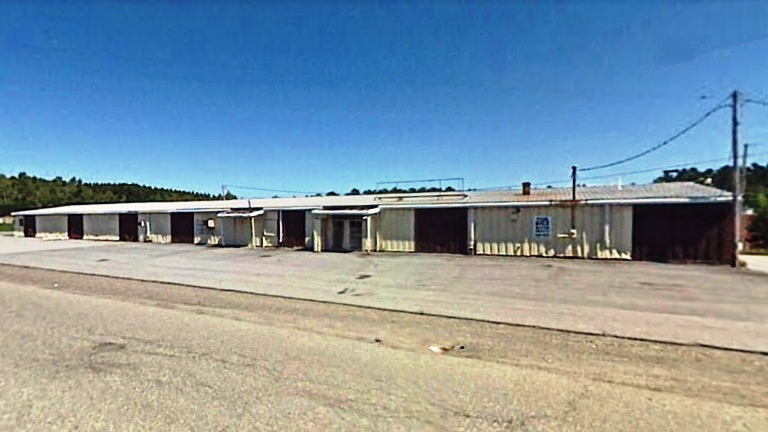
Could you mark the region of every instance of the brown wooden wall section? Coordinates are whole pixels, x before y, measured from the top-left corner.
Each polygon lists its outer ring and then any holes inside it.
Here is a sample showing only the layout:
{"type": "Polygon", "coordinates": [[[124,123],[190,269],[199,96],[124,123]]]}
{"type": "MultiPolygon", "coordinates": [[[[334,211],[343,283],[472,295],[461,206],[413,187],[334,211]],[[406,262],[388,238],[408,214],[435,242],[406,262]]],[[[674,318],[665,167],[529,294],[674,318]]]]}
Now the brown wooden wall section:
{"type": "Polygon", "coordinates": [[[633,259],[638,260],[662,262],[697,262],[717,264],[728,264],[732,261],[734,246],[734,238],[733,215],[731,205],[727,203],[715,204],[635,205],[633,209],[633,259]]]}
{"type": "Polygon", "coordinates": [[[284,247],[302,248],[306,246],[305,242],[306,230],[306,211],[302,210],[281,210],[282,224],[282,237],[279,246],[284,247]]]}
{"type": "Polygon", "coordinates": [[[138,214],[132,213],[125,214],[119,214],[119,241],[127,241],[134,242],[138,241],[138,214]]]}
{"type": "Polygon", "coordinates": [[[68,239],[83,239],[84,235],[84,216],[81,214],[71,214],[67,216],[67,221],[68,239]]]}
{"type": "Polygon", "coordinates": [[[468,254],[468,211],[464,208],[446,208],[442,209],[416,209],[414,217],[415,252],[429,252],[463,254],[468,254]]]}
{"type": "Polygon", "coordinates": [[[194,214],[190,212],[180,212],[176,213],[171,213],[171,243],[194,243],[194,214]]]}
{"type": "Polygon", "coordinates": [[[23,216],[23,231],[25,237],[35,237],[37,232],[36,231],[36,216],[23,216]]]}

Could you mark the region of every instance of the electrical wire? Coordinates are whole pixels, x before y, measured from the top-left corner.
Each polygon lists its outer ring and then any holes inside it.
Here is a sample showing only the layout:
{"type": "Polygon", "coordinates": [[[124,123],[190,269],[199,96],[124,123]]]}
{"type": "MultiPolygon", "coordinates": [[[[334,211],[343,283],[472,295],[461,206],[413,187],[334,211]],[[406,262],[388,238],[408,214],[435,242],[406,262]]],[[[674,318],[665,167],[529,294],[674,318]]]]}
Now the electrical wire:
{"type": "Polygon", "coordinates": [[[245,186],[233,185],[223,185],[223,188],[228,189],[232,188],[239,189],[252,190],[256,191],[277,193],[298,194],[303,194],[307,195],[308,194],[313,195],[320,194],[319,192],[301,191],[282,190],[274,189],[258,188],[245,186]]]}
{"type": "Polygon", "coordinates": [[[607,168],[623,164],[637,159],[662,148],[670,144],[691,130],[698,126],[715,113],[720,110],[732,106],[729,104],[724,104],[722,100],[718,105],[708,111],[700,117],[667,139],[656,145],[641,152],[626,158],[606,164],[579,169],[579,171],[583,172],[607,168]]]}
{"type": "MultiPolygon", "coordinates": [[[[719,162],[727,162],[732,161],[732,156],[714,159],[702,160],[681,163],[673,165],[661,166],[639,170],[619,172],[593,176],[579,177],[579,180],[592,180],[643,174],[671,169],[676,169],[689,167],[700,164],[719,162]]],[[[532,185],[536,186],[540,186],[561,184],[572,183],[571,179],[560,179],[556,180],[537,182],[532,185]]],[[[473,189],[479,191],[502,190],[520,189],[520,185],[510,185],[508,186],[502,186],[481,188],[473,189]]],[[[764,151],[750,154],[750,158],[755,157],[768,155],[768,151],[764,151]]]]}
{"type": "Polygon", "coordinates": [[[746,103],[750,103],[759,105],[766,106],[768,107],[768,102],[760,100],[752,99],[745,99],[744,102],[746,103]]]}
{"type": "MultiPolygon", "coordinates": [[[[652,168],[641,170],[631,171],[620,173],[607,174],[596,176],[580,177],[579,180],[590,180],[614,177],[648,173],[663,170],[684,168],[703,163],[722,162],[727,161],[732,163],[732,156],[726,158],[713,159],[704,161],[699,161],[669,166],[652,168]]],[[[764,155],[768,155],[768,152],[750,154],[751,157],[755,157],[764,155]]]]}

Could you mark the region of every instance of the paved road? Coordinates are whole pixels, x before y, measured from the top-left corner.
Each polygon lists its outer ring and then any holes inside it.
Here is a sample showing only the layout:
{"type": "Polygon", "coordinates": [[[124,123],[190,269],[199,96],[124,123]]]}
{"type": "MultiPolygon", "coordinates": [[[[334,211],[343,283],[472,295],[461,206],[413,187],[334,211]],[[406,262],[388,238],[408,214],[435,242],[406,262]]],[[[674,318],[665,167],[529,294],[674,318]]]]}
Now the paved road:
{"type": "Polygon", "coordinates": [[[0,238],[0,262],[46,268],[161,281],[417,312],[422,312],[554,328],[687,343],[696,343],[768,352],[768,275],[735,271],[726,267],[666,265],[637,262],[604,262],[573,260],[407,254],[318,254],[278,250],[228,249],[181,245],[158,245],[0,238]]]}
{"type": "Polygon", "coordinates": [[[702,348],[666,345],[398,313],[150,283],[0,266],[0,426],[0,430],[387,430],[417,430],[634,431],[638,430],[747,431],[768,430],[768,356],[702,348]],[[426,346],[437,341],[463,344],[465,349],[442,354],[431,353],[426,346]]]}
{"type": "Polygon", "coordinates": [[[744,261],[749,269],[760,272],[768,273],[768,256],[764,255],[741,255],[740,257],[742,261],[744,261]]]}

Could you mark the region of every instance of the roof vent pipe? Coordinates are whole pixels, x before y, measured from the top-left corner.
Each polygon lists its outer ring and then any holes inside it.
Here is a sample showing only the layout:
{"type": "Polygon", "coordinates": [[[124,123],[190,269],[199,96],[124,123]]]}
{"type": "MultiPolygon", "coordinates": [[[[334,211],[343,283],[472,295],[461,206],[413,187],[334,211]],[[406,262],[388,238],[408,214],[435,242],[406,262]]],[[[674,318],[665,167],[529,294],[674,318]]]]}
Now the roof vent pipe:
{"type": "Polygon", "coordinates": [[[523,182],[522,185],[522,195],[527,196],[531,194],[531,183],[529,182],[523,182]]]}

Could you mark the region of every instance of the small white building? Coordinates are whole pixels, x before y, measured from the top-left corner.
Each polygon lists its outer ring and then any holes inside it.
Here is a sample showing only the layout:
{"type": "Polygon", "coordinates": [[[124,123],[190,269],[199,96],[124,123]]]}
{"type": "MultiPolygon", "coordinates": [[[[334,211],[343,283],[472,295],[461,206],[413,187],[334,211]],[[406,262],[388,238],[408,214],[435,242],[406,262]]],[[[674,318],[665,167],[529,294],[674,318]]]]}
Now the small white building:
{"type": "Polygon", "coordinates": [[[135,203],[81,205],[15,212],[17,236],[63,239],[117,240],[162,243],[190,243],[202,245],[304,248],[318,252],[329,250],[357,250],[390,252],[432,252],[491,255],[533,256],[723,262],[732,250],[732,232],[728,233],[731,194],[711,187],[690,183],[663,183],[638,186],[578,187],[575,202],[570,189],[525,189],[521,191],[455,192],[259,199],[195,202],[135,203]]]}

